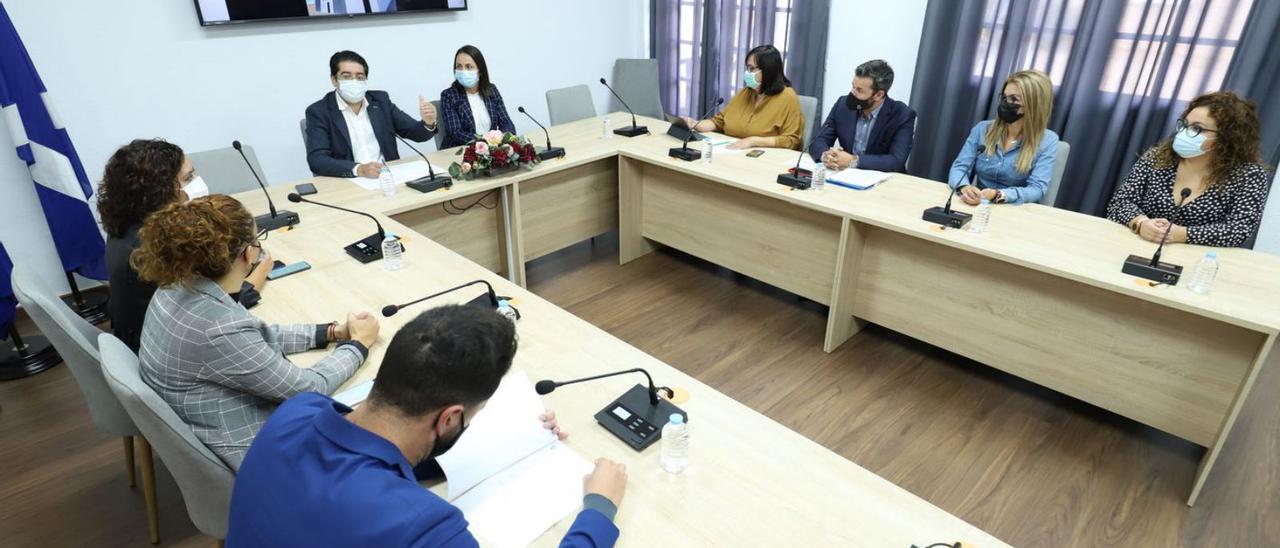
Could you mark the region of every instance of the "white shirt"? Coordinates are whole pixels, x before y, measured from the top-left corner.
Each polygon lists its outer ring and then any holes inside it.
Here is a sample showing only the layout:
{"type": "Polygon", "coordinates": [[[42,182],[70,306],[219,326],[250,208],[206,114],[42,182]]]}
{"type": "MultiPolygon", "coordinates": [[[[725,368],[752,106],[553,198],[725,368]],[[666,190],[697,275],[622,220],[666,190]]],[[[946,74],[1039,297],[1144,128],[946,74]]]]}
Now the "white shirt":
{"type": "Polygon", "coordinates": [[[377,141],[368,113],[369,104],[366,98],[363,102],[359,114],[354,113],[349,104],[335,93],[335,99],[346,123],[352,146],[353,158],[357,165],[352,170],[353,176],[358,176],[358,165],[378,161],[381,156],[380,146],[377,141]]]}
{"type": "Polygon", "coordinates": [[[483,100],[482,93],[466,93],[475,125],[475,134],[482,134],[490,130],[491,126],[491,119],[483,100]]]}

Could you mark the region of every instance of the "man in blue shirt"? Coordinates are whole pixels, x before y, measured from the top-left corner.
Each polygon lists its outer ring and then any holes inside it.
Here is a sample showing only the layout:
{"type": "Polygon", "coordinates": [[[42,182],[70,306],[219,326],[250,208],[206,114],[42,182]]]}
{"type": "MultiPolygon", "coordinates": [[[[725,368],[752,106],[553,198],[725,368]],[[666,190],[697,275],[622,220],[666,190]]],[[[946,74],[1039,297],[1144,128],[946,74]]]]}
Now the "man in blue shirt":
{"type": "Polygon", "coordinates": [[[888,98],[887,93],[894,81],[894,71],[884,60],[872,60],[856,67],[850,95],[837,99],[820,131],[810,143],[809,152],[815,162],[822,162],[828,170],[840,170],[851,167],[890,172],[903,172],[913,144],[916,113],[904,103],[888,98]]]}
{"type": "MultiPolygon", "coordinates": [[[[428,310],[403,327],[390,342],[377,378],[366,402],[354,410],[314,392],[293,397],[278,408],[256,437],[239,471],[232,497],[227,545],[232,547],[321,546],[439,546],[478,547],[460,510],[416,483],[413,466],[445,452],[458,440],[470,420],[493,394],[510,367],[517,347],[513,323],[496,312],[469,306],[448,306],[428,310]]],[[[607,547],[614,545],[620,533],[612,521],[625,490],[626,474],[624,466],[600,458],[585,485],[584,505],[560,546],[607,547]]],[[[555,429],[554,417],[545,417],[550,428],[555,429]]]]}

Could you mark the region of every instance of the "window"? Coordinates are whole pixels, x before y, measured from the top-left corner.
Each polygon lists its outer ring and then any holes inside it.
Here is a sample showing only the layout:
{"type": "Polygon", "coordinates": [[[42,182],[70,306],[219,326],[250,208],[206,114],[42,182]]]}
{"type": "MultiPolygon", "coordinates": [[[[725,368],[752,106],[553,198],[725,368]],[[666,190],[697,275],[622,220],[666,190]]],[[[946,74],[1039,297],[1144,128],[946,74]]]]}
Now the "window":
{"type": "MultiPolygon", "coordinates": [[[[771,2],[752,0],[731,0],[724,3],[718,17],[720,39],[724,53],[719,65],[728,88],[720,93],[727,98],[741,86],[745,52],[757,44],[737,43],[748,39],[751,32],[758,24],[756,18],[772,4],[772,30],[766,30],[766,35],[781,52],[786,63],[793,0],[778,0],[771,2]]],[[[697,109],[697,99],[694,92],[695,86],[718,85],[701,81],[703,41],[704,13],[707,7],[705,0],[679,0],[678,63],[676,112],[691,113],[697,109]]]]}
{"type": "MultiPolygon", "coordinates": [[[[1216,89],[1221,86],[1254,0],[1113,0],[1125,3],[1099,86],[1099,91],[1127,95],[1153,95],[1161,98],[1188,101],[1204,90],[1216,89]]],[[[1085,6],[1085,0],[1034,0],[1015,4],[1015,0],[992,0],[987,3],[978,51],[986,53],[976,56],[973,71],[975,77],[987,79],[1004,78],[995,74],[1000,47],[1010,29],[1009,17],[1026,17],[1025,26],[1013,26],[1023,32],[1013,65],[1019,69],[1032,68],[1046,72],[1056,84],[1064,81],[1085,6]]]]}

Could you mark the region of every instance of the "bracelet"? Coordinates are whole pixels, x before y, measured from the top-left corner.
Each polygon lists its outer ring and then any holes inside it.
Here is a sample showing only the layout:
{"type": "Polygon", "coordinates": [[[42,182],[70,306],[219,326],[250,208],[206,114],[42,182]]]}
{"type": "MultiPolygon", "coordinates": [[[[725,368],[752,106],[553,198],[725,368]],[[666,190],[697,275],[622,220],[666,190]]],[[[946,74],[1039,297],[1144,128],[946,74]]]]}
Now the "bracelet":
{"type": "Polygon", "coordinates": [[[1140,234],[1141,229],[1142,225],[1150,219],[1144,219],[1132,225],[1132,230],[1134,234],[1140,234]]]}
{"type": "Polygon", "coordinates": [[[327,342],[335,341],[336,337],[336,328],[337,322],[330,322],[327,327],[327,333],[326,338],[327,342]]]}

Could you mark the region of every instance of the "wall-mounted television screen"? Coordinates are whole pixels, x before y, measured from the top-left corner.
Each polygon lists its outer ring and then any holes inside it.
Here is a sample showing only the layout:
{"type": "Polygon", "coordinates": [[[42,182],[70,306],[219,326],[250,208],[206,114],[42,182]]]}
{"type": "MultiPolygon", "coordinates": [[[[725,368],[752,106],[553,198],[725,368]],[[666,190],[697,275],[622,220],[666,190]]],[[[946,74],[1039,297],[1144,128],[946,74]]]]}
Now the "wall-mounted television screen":
{"type": "Polygon", "coordinates": [[[195,0],[197,11],[202,25],[206,26],[259,21],[341,17],[455,10],[467,10],[467,0],[195,0]]]}

